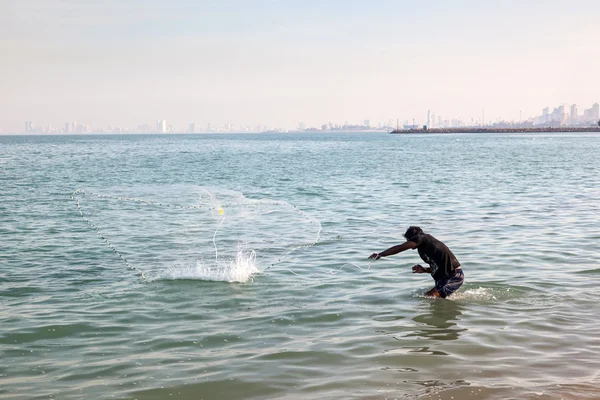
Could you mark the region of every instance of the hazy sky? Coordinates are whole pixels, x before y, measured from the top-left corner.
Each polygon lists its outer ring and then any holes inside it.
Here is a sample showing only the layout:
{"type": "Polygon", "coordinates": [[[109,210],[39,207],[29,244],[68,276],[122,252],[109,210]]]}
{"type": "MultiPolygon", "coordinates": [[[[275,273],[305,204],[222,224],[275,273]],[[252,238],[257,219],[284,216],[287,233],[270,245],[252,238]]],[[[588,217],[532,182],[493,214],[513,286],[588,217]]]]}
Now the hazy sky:
{"type": "Polygon", "coordinates": [[[491,1],[313,0],[216,0],[0,0],[0,127],[4,132],[23,131],[24,120],[33,120],[34,124],[62,126],[66,121],[76,120],[94,127],[153,125],[160,118],[182,128],[194,120],[198,126],[226,124],[265,124],[287,128],[295,127],[301,121],[314,126],[331,121],[335,123],[421,119],[429,109],[437,115],[467,119],[480,116],[484,107],[486,119],[513,119],[540,114],[542,107],[577,102],[581,111],[600,101],[600,0],[491,1]]]}

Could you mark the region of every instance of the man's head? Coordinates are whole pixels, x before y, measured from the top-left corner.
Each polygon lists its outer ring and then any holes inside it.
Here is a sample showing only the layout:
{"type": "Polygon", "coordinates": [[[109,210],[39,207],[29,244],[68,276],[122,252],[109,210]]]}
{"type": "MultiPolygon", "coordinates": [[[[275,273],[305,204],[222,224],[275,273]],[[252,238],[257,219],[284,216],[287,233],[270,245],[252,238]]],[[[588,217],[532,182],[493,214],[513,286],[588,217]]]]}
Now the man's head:
{"type": "Polygon", "coordinates": [[[408,240],[417,235],[423,234],[424,233],[422,229],[420,227],[416,226],[410,226],[407,230],[404,235],[404,237],[408,240]]]}

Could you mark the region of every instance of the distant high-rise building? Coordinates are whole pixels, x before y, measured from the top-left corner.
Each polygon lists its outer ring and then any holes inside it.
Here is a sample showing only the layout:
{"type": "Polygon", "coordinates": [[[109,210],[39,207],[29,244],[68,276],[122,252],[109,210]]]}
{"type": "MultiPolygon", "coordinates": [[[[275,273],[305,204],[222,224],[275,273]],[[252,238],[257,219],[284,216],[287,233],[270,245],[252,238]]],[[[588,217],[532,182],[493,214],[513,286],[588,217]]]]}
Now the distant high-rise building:
{"type": "Polygon", "coordinates": [[[596,103],[592,106],[591,113],[592,119],[593,119],[597,122],[599,119],[600,121],[600,105],[597,103],[596,103]]]}
{"type": "Polygon", "coordinates": [[[427,117],[427,127],[430,128],[431,126],[431,112],[432,111],[428,110],[427,117]]]}
{"type": "Polygon", "coordinates": [[[190,122],[188,129],[188,133],[195,133],[196,131],[196,126],[194,122],[192,122],[191,124],[190,122]]]}
{"type": "Polygon", "coordinates": [[[567,119],[566,107],[563,105],[562,105],[558,107],[558,117],[560,124],[560,126],[562,126],[566,125],[567,119]]]}
{"type": "Polygon", "coordinates": [[[543,123],[547,123],[550,122],[549,107],[545,107],[543,110],[543,119],[542,117],[543,123]]]}
{"type": "Polygon", "coordinates": [[[560,122],[561,118],[561,111],[559,107],[555,107],[553,111],[550,116],[550,122],[557,123],[555,122],[560,122]]]}
{"type": "Polygon", "coordinates": [[[28,133],[32,132],[33,130],[33,125],[32,121],[25,121],[25,132],[28,133]]]}
{"type": "Polygon", "coordinates": [[[364,126],[368,128],[370,128],[371,127],[370,120],[364,120],[364,126]]]}
{"type": "Polygon", "coordinates": [[[207,125],[206,131],[209,133],[212,132],[212,127],[210,121],[207,125]]]}
{"type": "Polygon", "coordinates": [[[158,133],[166,133],[167,131],[167,125],[166,120],[158,120],[156,129],[158,133]]]}
{"type": "Polygon", "coordinates": [[[306,128],[306,124],[304,122],[300,122],[298,126],[298,129],[301,130],[305,130],[306,128]]]}
{"type": "Polygon", "coordinates": [[[65,123],[64,129],[64,133],[70,133],[70,125],[67,121],[67,123],[65,123]]]}
{"type": "Polygon", "coordinates": [[[571,106],[570,113],[570,123],[571,125],[575,125],[577,122],[577,108],[576,104],[572,104],[571,106]]]}

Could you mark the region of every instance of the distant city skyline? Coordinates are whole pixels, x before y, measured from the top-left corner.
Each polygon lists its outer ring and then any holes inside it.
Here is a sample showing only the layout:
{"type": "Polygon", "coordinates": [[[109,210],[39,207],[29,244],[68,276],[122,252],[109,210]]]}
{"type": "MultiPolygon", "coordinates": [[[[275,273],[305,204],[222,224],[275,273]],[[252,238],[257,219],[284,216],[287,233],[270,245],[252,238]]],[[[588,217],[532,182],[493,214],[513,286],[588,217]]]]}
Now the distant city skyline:
{"type": "Polygon", "coordinates": [[[587,109],[600,98],[600,26],[600,2],[595,0],[530,2],[461,0],[417,2],[341,0],[311,1],[230,0],[223,2],[192,0],[85,0],[0,0],[0,77],[0,128],[4,134],[25,131],[24,120],[38,127],[50,125],[52,130],[63,130],[74,121],[91,130],[114,128],[133,129],[146,125],[155,131],[159,119],[178,131],[187,131],[191,122],[199,132],[211,123],[214,130],[229,126],[265,126],[275,129],[321,128],[325,123],[362,125],[367,119],[374,127],[400,118],[400,124],[447,121],[517,121],[541,115],[539,110],[553,104],[580,105],[580,110],[587,109]]]}
{"type": "Polygon", "coordinates": [[[552,108],[548,106],[543,108],[540,115],[523,117],[521,112],[518,120],[509,120],[499,119],[495,121],[485,121],[485,112],[482,108],[480,117],[474,117],[466,121],[458,118],[437,115],[430,110],[418,120],[414,119],[390,119],[373,123],[368,118],[358,121],[328,122],[313,126],[301,121],[297,123],[296,128],[289,129],[281,127],[270,126],[265,124],[245,125],[225,124],[221,126],[215,125],[209,122],[202,127],[194,121],[188,123],[186,128],[183,123],[174,125],[166,120],[158,119],[155,124],[141,124],[134,127],[125,127],[114,125],[109,125],[105,127],[91,127],[87,124],[74,121],[64,123],[61,128],[51,124],[42,124],[38,125],[32,120],[25,121],[23,130],[11,133],[66,133],[86,134],[91,133],[219,133],[228,132],[232,133],[276,131],[325,131],[358,130],[371,131],[398,129],[396,128],[413,129],[420,128],[425,125],[431,128],[452,128],[486,126],[513,127],[529,127],[542,126],[546,127],[577,126],[597,126],[600,119],[600,103],[593,103],[590,108],[582,107],[582,113],[578,113],[579,107],[575,104],[563,104],[552,108]]]}

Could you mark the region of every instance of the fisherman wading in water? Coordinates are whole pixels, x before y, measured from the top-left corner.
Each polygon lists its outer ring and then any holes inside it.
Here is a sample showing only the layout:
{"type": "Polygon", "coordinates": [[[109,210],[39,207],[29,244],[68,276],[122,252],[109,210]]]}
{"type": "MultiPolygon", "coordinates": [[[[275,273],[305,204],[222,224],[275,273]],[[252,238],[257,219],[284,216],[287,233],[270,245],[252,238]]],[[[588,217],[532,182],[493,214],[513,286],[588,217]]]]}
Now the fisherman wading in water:
{"type": "Polygon", "coordinates": [[[404,235],[407,241],[402,244],[394,246],[380,253],[373,253],[369,258],[375,260],[402,252],[409,249],[417,249],[422,260],[431,267],[425,268],[420,265],[416,265],[412,267],[413,273],[430,273],[435,281],[435,287],[424,294],[428,296],[440,297],[445,298],[459,289],[462,285],[464,281],[464,274],[460,264],[454,255],[446,245],[432,236],[424,233],[422,229],[416,226],[410,226],[404,235]]]}

